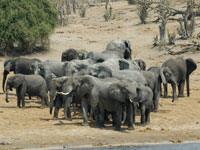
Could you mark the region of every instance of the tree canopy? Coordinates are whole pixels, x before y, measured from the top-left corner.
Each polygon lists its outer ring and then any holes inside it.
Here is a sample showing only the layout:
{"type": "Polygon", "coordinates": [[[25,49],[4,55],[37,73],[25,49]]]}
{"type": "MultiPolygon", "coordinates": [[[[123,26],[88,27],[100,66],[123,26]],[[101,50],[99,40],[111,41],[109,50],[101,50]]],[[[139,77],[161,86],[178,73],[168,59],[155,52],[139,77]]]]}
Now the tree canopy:
{"type": "Polygon", "coordinates": [[[48,40],[48,35],[52,32],[56,25],[57,15],[57,14],[49,0],[1,0],[0,5],[0,52],[5,54],[5,53],[10,55],[29,53],[33,51],[37,46],[38,43],[43,43],[47,38],[48,40]]]}

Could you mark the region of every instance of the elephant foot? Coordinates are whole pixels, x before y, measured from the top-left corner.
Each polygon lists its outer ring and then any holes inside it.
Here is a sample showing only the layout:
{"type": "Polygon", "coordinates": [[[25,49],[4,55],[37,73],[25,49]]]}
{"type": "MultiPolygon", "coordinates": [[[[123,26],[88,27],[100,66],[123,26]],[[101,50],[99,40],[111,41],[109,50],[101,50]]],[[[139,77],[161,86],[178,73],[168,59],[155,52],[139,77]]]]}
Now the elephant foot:
{"type": "Polygon", "coordinates": [[[84,122],[83,121],[82,126],[88,126],[88,122],[84,122]]]}
{"type": "Polygon", "coordinates": [[[72,121],[72,118],[68,118],[64,117],[63,120],[72,121]]]}
{"type": "Polygon", "coordinates": [[[134,130],[136,129],[132,126],[128,126],[128,130],[134,130]]]}
{"type": "Polygon", "coordinates": [[[58,120],[58,117],[53,117],[52,120],[58,120]]]}
{"type": "Polygon", "coordinates": [[[183,94],[179,94],[178,97],[184,97],[184,95],[183,94]]]}
{"type": "Polygon", "coordinates": [[[121,127],[115,127],[115,129],[113,130],[117,131],[121,131],[121,127]]]}

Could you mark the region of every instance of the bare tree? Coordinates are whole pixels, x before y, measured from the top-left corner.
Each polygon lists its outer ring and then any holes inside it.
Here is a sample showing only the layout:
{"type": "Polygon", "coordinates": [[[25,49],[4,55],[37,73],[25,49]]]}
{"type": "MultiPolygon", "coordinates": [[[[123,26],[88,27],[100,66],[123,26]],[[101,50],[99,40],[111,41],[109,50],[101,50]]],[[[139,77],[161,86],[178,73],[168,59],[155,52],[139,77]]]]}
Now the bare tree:
{"type": "Polygon", "coordinates": [[[67,10],[66,11],[68,15],[71,14],[71,13],[70,0],[66,0],[66,8],[67,10]]]}

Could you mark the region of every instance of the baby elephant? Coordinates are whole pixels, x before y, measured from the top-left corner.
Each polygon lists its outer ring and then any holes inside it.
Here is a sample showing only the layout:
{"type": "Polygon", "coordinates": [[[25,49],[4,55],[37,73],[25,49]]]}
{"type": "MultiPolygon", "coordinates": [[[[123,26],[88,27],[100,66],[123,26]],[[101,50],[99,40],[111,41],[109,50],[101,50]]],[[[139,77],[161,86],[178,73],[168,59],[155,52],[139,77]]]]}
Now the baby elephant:
{"type": "Polygon", "coordinates": [[[21,99],[22,101],[22,106],[24,109],[25,105],[25,101],[24,100],[25,94],[28,94],[30,96],[37,96],[41,98],[42,102],[42,106],[43,108],[45,104],[48,106],[47,86],[45,81],[44,78],[39,75],[28,75],[16,74],[16,75],[9,77],[7,81],[6,90],[6,102],[10,102],[8,100],[8,92],[14,88],[16,89],[17,99],[17,106],[20,107],[21,99]]]}

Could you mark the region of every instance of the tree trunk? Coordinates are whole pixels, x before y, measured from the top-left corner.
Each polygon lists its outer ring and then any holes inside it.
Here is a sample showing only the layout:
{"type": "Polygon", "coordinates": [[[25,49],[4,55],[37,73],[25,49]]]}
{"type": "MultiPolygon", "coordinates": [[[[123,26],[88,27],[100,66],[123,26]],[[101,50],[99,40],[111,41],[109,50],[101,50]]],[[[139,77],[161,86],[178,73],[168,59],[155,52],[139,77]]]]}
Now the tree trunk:
{"type": "Polygon", "coordinates": [[[71,0],[66,0],[66,8],[67,10],[66,11],[68,15],[71,14],[70,1],[71,0]]]}

